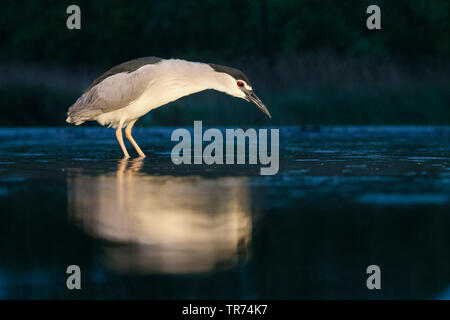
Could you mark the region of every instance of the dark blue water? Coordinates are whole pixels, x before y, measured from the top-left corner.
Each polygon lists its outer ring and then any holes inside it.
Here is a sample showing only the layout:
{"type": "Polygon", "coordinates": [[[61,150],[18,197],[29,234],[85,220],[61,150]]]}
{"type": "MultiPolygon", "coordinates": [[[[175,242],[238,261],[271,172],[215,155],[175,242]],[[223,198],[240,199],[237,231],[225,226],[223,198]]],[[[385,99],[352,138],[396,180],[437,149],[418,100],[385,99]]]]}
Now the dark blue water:
{"type": "Polygon", "coordinates": [[[136,128],[134,136],[149,157],[144,160],[120,160],[121,152],[109,128],[72,128],[0,129],[0,298],[170,298],[243,298],[256,299],[337,298],[385,299],[398,298],[450,299],[450,127],[329,127],[306,130],[299,127],[288,127],[280,129],[280,172],[274,176],[259,176],[259,165],[210,166],[204,165],[174,165],[169,156],[174,143],[170,141],[171,128],[136,128]],[[82,272],[82,290],[66,289],[66,267],[79,264],[82,272]],[[368,290],[366,268],[374,264],[381,267],[381,290],[368,290]]]}

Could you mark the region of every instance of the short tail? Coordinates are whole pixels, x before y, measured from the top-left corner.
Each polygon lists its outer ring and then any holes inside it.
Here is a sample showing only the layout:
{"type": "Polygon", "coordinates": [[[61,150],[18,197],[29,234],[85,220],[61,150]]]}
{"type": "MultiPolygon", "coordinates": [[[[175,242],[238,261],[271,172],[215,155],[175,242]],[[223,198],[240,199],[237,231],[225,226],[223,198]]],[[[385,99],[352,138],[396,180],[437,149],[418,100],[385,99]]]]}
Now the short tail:
{"type": "Polygon", "coordinates": [[[76,116],[72,117],[74,116],[71,115],[70,108],[67,114],[69,116],[66,118],[66,122],[72,124],[79,125],[85,122],[86,121],[76,116]]]}
{"type": "Polygon", "coordinates": [[[73,105],[68,109],[66,122],[77,125],[79,125],[89,120],[95,120],[96,116],[99,114],[99,110],[91,108],[92,107],[88,104],[83,104],[84,100],[78,99],[75,103],[74,105],[73,105]]]}
{"type": "Polygon", "coordinates": [[[86,92],[68,109],[66,122],[78,125],[90,120],[96,120],[97,116],[101,114],[101,110],[96,105],[96,95],[92,88],[90,91],[86,92]]]}

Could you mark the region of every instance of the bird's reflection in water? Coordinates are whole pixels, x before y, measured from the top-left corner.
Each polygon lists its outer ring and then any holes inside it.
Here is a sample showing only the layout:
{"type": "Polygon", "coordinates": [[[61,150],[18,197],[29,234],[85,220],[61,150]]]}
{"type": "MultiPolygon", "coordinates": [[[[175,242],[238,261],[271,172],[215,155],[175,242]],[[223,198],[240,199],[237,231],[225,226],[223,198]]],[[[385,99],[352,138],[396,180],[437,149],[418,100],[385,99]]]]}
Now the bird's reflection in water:
{"type": "Polygon", "coordinates": [[[247,258],[252,226],[248,185],[245,177],[225,177],[214,179],[208,179],[197,176],[153,176],[140,172],[143,165],[143,160],[120,160],[117,172],[94,176],[88,176],[77,173],[68,175],[68,205],[71,219],[91,235],[108,241],[111,245],[105,246],[104,251],[107,265],[117,271],[135,273],[187,273],[206,272],[223,268],[231,268],[247,258]]]}

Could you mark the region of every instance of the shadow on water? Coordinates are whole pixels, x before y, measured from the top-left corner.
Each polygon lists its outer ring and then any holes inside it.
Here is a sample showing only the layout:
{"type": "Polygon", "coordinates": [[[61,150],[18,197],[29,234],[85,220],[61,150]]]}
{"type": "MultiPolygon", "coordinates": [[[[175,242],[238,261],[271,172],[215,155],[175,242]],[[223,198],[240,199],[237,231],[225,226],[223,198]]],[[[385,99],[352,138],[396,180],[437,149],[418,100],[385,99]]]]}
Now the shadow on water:
{"type": "Polygon", "coordinates": [[[170,159],[170,129],[162,128],[149,129],[137,128],[136,136],[151,158],[145,160],[113,161],[120,150],[109,131],[94,128],[72,130],[62,128],[0,129],[0,298],[89,298],[147,298],[151,299],[200,298],[252,298],[271,299],[352,298],[369,299],[414,298],[447,299],[450,282],[450,149],[449,144],[450,128],[399,128],[334,127],[312,132],[287,127],[280,130],[280,170],[276,176],[259,176],[259,166],[175,166],[170,159]],[[82,269],[82,291],[68,290],[66,268],[74,263],[82,269]],[[381,291],[368,290],[366,268],[373,264],[381,266],[381,291]]]}

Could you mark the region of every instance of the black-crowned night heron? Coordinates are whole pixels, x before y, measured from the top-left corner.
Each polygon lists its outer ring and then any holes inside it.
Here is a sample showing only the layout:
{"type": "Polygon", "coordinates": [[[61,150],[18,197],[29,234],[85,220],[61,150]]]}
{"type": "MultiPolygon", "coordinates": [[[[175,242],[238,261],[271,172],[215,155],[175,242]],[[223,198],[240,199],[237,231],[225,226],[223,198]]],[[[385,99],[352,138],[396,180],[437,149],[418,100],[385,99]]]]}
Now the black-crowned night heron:
{"type": "Polygon", "coordinates": [[[124,143],[121,129],[125,127],[126,136],[137,151],[140,157],[146,157],[132,137],[131,130],[137,119],[154,109],[185,96],[208,89],[214,89],[254,103],[270,118],[270,112],[253,91],[250,83],[244,73],[237,69],[225,66],[174,59],[165,59],[154,57],[143,57],[123,63],[112,68],[103,74],[93,82],[69,109],[67,113],[67,122],[79,125],[86,121],[95,120],[100,124],[116,128],[116,136],[125,157],[130,158],[124,143]]]}

